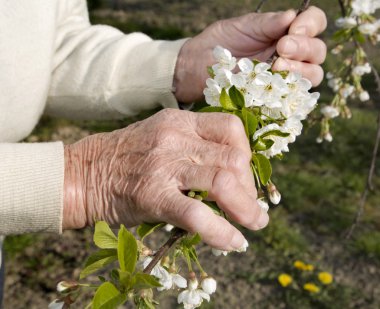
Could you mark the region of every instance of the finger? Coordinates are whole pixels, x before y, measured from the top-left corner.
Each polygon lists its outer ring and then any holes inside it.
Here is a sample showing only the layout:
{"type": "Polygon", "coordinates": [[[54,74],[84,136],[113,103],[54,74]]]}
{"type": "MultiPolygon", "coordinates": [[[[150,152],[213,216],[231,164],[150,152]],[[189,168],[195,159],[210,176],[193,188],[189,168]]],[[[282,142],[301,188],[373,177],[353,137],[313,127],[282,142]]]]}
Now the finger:
{"type": "Polygon", "coordinates": [[[288,70],[288,71],[297,72],[301,73],[303,77],[309,79],[314,87],[319,85],[323,78],[323,69],[319,65],[291,60],[280,57],[278,58],[272,68],[277,71],[288,70]]]}
{"type": "Polygon", "coordinates": [[[325,13],[320,9],[314,6],[312,6],[298,16],[291,25],[289,29],[289,34],[302,35],[306,35],[310,37],[313,37],[319,34],[325,30],[327,26],[327,19],[325,13]]]}
{"type": "Polygon", "coordinates": [[[180,141],[186,144],[192,144],[192,148],[186,151],[192,162],[202,166],[217,167],[233,172],[246,191],[249,195],[256,196],[256,191],[254,179],[250,167],[251,155],[248,155],[239,148],[224,145],[200,139],[196,141],[184,138],[180,141]]]}
{"type": "Polygon", "coordinates": [[[188,164],[182,171],[180,178],[182,184],[185,189],[190,189],[196,187],[202,190],[207,190],[211,199],[216,201],[219,207],[226,212],[229,217],[234,221],[252,230],[257,230],[266,226],[269,220],[268,214],[258,206],[256,199],[256,193],[252,196],[247,193],[234,174],[226,170],[214,167],[204,167],[194,164],[188,164]]]}
{"type": "Polygon", "coordinates": [[[247,25],[252,25],[251,31],[247,34],[268,42],[275,40],[281,37],[286,34],[291,24],[294,20],[296,16],[296,12],[293,10],[288,10],[288,11],[273,13],[253,13],[246,15],[241,18],[241,30],[247,29],[247,25]]]}
{"type": "Polygon", "coordinates": [[[199,233],[203,241],[215,248],[229,251],[238,249],[242,247],[245,241],[245,239],[241,232],[232,225],[225,219],[213,213],[213,212],[208,206],[197,200],[189,198],[179,193],[175,197],[175,209],[168,209],[166,216],[165,221],[188,231],[191,233],[199,233]]]}
{"type": "Polygon", "coordinates": [[[326,57],[326,45],[322,40],[301,35],[287,35],[280,39],[277,45],[277,52],[281,57],[299,61],[304,61],[309,62],[315,64],[319,64],[323,63],[326,57]]]}
{"type": "Polygon", "coordinates": [[[247,138],[243,124],[239,117],[225,113],[193,113],[194,117],[194,128],[197,134],[204,139],[213,142],[233,146],[240,149],[245,152],[247,156],[251,156],[251,151],[248,138],[247,138]]]}

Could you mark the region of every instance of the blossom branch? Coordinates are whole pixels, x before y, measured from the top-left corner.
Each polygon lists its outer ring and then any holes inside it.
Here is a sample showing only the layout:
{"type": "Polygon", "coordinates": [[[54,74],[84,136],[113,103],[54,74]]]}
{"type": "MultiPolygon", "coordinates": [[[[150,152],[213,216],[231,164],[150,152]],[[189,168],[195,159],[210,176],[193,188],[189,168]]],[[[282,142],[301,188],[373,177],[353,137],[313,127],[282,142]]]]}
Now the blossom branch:
{"type": "Polygon", "coordinates": [[[184,237],[188,233],[186,231],[178,228],[174,228],[172,233],[170,237],[167,241],[155,254],[152,260],[144,270],[143,272],[147,274],[151,274],[150,273],[153,269],[159,262],[167,253],[170,249],[180,238],[184,237]]]}
{"type": "MultiPolygon", "coordinates": [[[[356,214],[352,224],[349,230],[345,236],[345,239],[350,239],[361,218],[363,214],[368,195],[369,192],[373,190],[373,178],[375,171],[377,157],[380,140],[380,110],[378,114],[377,127],[377,131],[375,143],[372,154],[372,157],[367,179],[366,185],[364,190],[362,193],[356,214]]],[[[371,66],[377,85],[377,91],[380,97],[380,78],[379,74],[377,70],[372,63],[371,66]]]]}
{"type": "Polygon", "coordinates": [[[267,0],[261,0],[257,6],[255,11],[256,13],[260,12],[261,9],[264,4],[267,0]]]}

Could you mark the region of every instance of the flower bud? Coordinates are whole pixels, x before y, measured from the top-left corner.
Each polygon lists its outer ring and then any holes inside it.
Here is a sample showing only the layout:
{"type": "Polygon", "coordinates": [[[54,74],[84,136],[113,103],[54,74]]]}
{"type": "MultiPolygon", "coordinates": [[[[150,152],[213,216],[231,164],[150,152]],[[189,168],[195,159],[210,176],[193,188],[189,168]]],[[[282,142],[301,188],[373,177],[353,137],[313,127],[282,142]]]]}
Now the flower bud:
{"type": "Polygon", "coordinates": [[[269,210],[269,206],[267,202],[263,199],[257,199],[258,206],[264,210],[264,211],[268,211],[269,210]]]}
{"type": "Polygon", "coordinates": [[[360,101],[364,102],[369,100],[370,98],[369,93],[366,91],[362,91],[361,93],[360,91],[359,97],[360,101]]]}
{"type": "Polygon", "coordinates": [[[324,139],[328,142],[332,142],[333,138],[330,132],[328,132],[324,135],[324,139]]]}
{"type": "Polygon", "coordinates": [[[167,232],[171,232],[174,227],[174,226],[170,224],[166,224],[164,227],[164,230],[167,232]]]}
{"type": "Polygon", "coordinates": [[[196,290],[198,287],[198,281],[194,272],[190,272],[189,274],[188,287],[189,290],[196,290]]]}
{"type": "Polygon", "coordinates": [[[228,251],[221,250],[213,248],[212,249],[212,253],[214,256],[218,256],[222,255],[226,256],[228,253],[228,251]]]}
{"type": "Polygon", "coordinates": [[[202,286],[203,291],[210,295],[215,292],[217,287],[217,283],[215,279],[211,277],[207,277],[203,279],[201,283],[201,288],[202,286]]]}
{"type": "Polygon", "coordinates": [[[323,142],[323,138],[319,137],[317,137],[316,142],[320,144],[321,143],[323,142]]]}
{"type": "Polygon", "coordinates": [[[57,284],[57,291],[60,293],[64,293],[69,292],[75,290],[79,287],[78,283],[74,281],[62,281],[57,284]]]}
{"type": "Polygon", "coordinates": [[[281,199],[281,195],[279,191],[277,189],[275,185],[271,183],[267,187],[269,194],[269,198],[271,202],[275,205],[279,204],[279,203],[281,199]]]}

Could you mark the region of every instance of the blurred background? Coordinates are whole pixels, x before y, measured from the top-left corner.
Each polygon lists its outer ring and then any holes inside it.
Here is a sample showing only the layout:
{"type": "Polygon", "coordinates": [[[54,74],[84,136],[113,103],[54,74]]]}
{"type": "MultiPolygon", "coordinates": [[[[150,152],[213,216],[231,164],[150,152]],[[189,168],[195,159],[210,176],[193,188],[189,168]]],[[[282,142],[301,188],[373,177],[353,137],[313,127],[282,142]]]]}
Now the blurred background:
{"type": "MultiPolygon", "coordinates": [[[[310,127],[290,148],[291,152],[282,160],[274,163],[274,181],[282,194],[283,199],[280,205],[270,210],[271,222],[265,230],[258,232],[242,231],[251,242],[247,254],[231,254],[224,258],[212,256],[208,247],[200,248],[202,262],[209,274],[218,279],[219,287],[211,302],[204,304],[202,308],[340,308],[380,308],[380,209],[379,176],[374,179],[375,191],[369,195],[361,222],[350,241],[345,241],[343,235],[351,225],[356,213],[361,194],[364,189],[376,133],[376,120],[380,99],[375,92],[375,85],[371,75],[366,75],[364,83],[372,98],[370,102],[352,104],[353,119],[336,121],[332,128],[334,139],[333,143],[315,144],[319,132],[317,127],[310,127]],[[318,271],[327,271],[335,277],[333,283],[324,286],[317,280],[318,271]],[[301,282],[311,281],[321,287],[320,293],[313,293],[303,290],[301,282]],[[278,277],[282,272],[293,276],[293,284],[285,288],[279,284],[278,277]],[[301,271],[292,265],[297,259],[314,266],[314,271],[301,271]]],[[[57,282],[64,279],[77,279],[86,258],[93,249],[91,228],[79,231],[68,231],[61,236],[44,234],[7,237],[5,242],[6,264],[5,309],[32,308],[46,308],[48,303],[56,298],[55,289],[57,282]]],[[[158,0],[88,0],[92,23],[109,24],[126,32],[141,31],[157,39],[175,39],[194,35],[216,20],[244,14],[255,10],[259,0],[210,0],[206,1],[158,0]]],[[[149,115],[145,114],[135,118],[118,121],[71,121],[44,117],[27,142],[59,140],[70,143],[96,132],[112,131],[149,115]]],[[[329,20],[328,30],[322,35],[328,45],[333,46],[329,40],[334,30],[334,20],[339,14],[338,1],[321,0],[312,2],[325,10],[329,20]]],[[[281,10],[299,7],[299,0],[267,0],[261,11],[281,10]]],[[[178,308],[174,294],[169,293],[159,298],[159,308],[178,308]]],[[[333,95],[324,83],[318,89],[321,93],[320,103],[328,103],[333,95]]],[[[337,61],[330,54],[325,65],[326,72],[333,69],[337,61]]],[[[376,65],[380,70],[379,50],[372,49],[371,53],[376,65]]],[[[86,297],[73,308],[84,308],[90,298],[86,297]]]]}

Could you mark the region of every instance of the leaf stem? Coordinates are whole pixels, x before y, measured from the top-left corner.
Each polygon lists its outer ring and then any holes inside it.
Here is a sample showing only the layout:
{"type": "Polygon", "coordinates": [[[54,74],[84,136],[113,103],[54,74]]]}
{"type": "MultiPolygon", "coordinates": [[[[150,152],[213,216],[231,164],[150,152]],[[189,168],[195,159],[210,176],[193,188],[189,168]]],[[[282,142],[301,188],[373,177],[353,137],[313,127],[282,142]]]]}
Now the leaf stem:
{"type": "Polygon", "coordinates": [[[143,272],[147,274],[151,274],[150,273],[153,269],[166,254],[169,250],[175,243],[178,240],[186,235],[187,233],[186,231],[179,228],[174,228],[172,233],[170,237],[167,241],[155,254],[152,260],[144,270],[143,272]]]}

